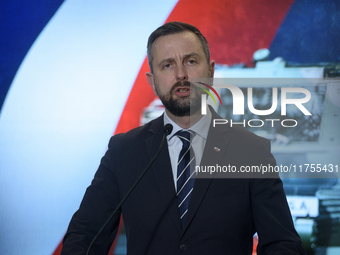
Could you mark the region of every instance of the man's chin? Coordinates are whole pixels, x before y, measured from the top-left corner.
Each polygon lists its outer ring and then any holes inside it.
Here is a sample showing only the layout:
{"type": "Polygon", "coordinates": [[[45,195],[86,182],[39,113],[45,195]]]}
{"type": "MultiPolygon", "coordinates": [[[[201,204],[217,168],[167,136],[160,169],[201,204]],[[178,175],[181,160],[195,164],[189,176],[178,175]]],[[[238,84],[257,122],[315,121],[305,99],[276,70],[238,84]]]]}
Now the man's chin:
{"type": "Polygon", "coordinates": [[[188,97],[181,98],[171,97],[173,98],[167,100],[164,98],[160,97],[161,100],[163,104],[168,111],[175,116],[180,117],[191,116],[196,113],[200,108],[201,106],[198,99],[194,100],[192,98],[188,97]]]}
{"type": "Polygon", "coordinates": [[[190,116],[190,106],[189,108],[185,108],[171,107],[165,107],[169,112],[175,116],[180,117],[190,116]]]}
{"type": "Polygon", "coordinates": [[[174,107],[173,105],[169,107],[165,106],[165,107],[169,112],[175,116],[180,117],[191,116],[195,114],[199,111],[200,107],[189,107],[191,106],[183,107],[174,107]]]}

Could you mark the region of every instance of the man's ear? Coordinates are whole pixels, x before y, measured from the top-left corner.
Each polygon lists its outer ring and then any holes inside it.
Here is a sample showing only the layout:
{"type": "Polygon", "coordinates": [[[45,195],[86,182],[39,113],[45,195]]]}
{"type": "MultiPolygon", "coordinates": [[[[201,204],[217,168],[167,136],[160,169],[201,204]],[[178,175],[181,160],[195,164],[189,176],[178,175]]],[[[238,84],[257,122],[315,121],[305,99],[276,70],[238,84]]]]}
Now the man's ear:
{"type": "Polygon", "coordinates": [[[209,64],[209,78],[213,78],[214,77],[215,65],[215,61],[213,60],[211,60],[209,64]]]}
{"type": "Polygon", "coordinates": [[[157,93],[155,86],[154,79],[154,77],[152,73],[150,72],[146,72],[146,77],[149,84],[153,90],[156,96],[158,96],[157,93]]]}

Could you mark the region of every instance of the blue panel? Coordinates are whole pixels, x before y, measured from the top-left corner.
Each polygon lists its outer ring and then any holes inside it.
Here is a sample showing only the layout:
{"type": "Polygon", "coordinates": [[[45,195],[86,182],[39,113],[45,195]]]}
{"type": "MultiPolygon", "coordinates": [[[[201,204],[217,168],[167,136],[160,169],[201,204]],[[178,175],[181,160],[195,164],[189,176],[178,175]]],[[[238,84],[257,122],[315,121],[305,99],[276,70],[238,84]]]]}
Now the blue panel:
{"type": "Polygon", "coordinates": [[[318,64],[328,62],[340,62],[340,1],[336,0],[327,0],[323,1],[315,0],[296,0],[292,6],[276,35],[270,47],[271,54],[270,58],[283,57],[287,62],[297,64],[318,64]]]}
{"type": "Polygon", "coordinates": [[[28,51],[37,37],[54,14],[63,2],[63,0],[51,0],[47,1],[43,0],[32,0],[28,1],[14,0],[5,0],[0,2],[0,87],[0,112],[9,88],[18,69],[28,51]]]}

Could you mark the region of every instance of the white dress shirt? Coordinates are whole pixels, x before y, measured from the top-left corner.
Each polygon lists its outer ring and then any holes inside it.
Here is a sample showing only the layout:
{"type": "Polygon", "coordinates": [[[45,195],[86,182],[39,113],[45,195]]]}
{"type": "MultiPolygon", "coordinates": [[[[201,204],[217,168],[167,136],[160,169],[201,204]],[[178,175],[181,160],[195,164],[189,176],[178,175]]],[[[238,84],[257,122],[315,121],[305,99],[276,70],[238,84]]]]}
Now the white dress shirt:
{"type": "Polygon", "coordinates": [[[188,129],[184,129],[179,126],[169,118],[165,111],[164,114],[164,125],[168,124],[172,124],[173,128],[171,134],[167,136],[168,147],[171,164],[172,168],[175,190],[177,190],[177,166],[179,155],[183,145],[182,141],[174,134],[181,130],[185,131],[190,130],[194,132],[195,134],[192,140],[191,144],[194,151],[196,161],[196,165],[199,165],[201,161],[208,134],[212,116],[209,108],[207,108],[207,114],[202,117],[197,123],[188,129]]]}

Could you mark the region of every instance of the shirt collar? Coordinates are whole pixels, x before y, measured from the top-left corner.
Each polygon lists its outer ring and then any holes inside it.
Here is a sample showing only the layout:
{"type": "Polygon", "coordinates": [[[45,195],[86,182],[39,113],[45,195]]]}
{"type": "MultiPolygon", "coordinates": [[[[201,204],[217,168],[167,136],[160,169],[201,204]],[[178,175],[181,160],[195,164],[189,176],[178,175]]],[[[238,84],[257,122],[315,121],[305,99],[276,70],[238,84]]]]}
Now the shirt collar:
{"type": "MultiPolygon", "coordinates": [[[[210,110],[208,106],[207,109],[207,114],[202,117],[196,124],[188,129],[193,131],[198,135],[205,139],[207,139],[209,129],[211,121],[212,115],[210,110]]],[[[182,128],[169,118],[166,112],[164,112],[163,121],[164,121],[164,125],[169,124],[173,125],[173,129],[171,133],[172,135],[167,136],[167,140],[169,141],[173,136],[175,133],[181,130],[183,130],[183,128],[182,128]]]]}

